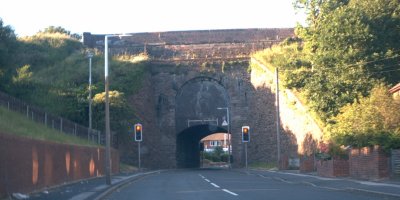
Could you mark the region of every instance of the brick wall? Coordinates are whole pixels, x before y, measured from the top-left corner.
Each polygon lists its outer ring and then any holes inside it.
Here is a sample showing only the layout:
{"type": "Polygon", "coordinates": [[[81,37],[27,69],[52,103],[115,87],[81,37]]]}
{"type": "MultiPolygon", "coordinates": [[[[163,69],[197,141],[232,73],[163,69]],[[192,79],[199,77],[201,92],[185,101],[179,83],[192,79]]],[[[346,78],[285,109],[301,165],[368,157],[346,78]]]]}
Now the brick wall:
{"type": "Polygon", "coordinates": [[[350,153],[350,176],[355,178],[364,179],[380,179],[389,177],[390,173],[389,164],[390,161],[388,156],[383,152],[381,148],[376,146],[374,147],[366,147],[359,149],[352,149],[350,153]]]}
{"type": "Polygon", "coordinates": [[[332,177],[344,177],[349,175],[349,162],[348,160],[336,159],[331,159],[333,160],[319,161],[316,163],[317,167],[317,173],[319,176],[332,177]]]}
{"type": "MultiPolygon", "coordinates": [[[[0,197],[16,192],[27,193],[67,182],[73,181],[86,178],[100,176],[104,174],[104,157],[105,153],[104,148],[87,147],[61,144],[52,142],[28,139],[0,133],[0,197]]],[[[119,169],[119,156],[117,151],[113,150],[111,155],[112,159],[112,173],[118,173],[119,169]]]]}
{"type": "Polygon", "coordinates": [[[308,155],[304,155],[300,157],[300,169],[299,169],[301,173],[306,173],[315,171],[315,164],[314,159],[315,161],[314,155],[306,156],[308,155]]]}

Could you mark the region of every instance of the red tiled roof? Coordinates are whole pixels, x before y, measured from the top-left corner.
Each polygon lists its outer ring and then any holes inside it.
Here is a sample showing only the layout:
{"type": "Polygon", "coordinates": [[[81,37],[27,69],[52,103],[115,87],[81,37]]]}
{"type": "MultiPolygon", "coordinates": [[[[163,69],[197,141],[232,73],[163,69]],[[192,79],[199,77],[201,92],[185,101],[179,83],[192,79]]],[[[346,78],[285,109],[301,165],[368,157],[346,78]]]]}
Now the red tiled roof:
{"type": "Polygon", "coordinates": [[[202,141],[223,141],[224,139],[224,134],[226,133],[219,133],[211,135],[210,135],[202,139],[202,141]]]}
{"type": "Polygon", "coordinates": [[[398,91],[400,91],[400,83],[399,83],[393,87],[388,91],[393,94],[394,93],[398,91]]]}

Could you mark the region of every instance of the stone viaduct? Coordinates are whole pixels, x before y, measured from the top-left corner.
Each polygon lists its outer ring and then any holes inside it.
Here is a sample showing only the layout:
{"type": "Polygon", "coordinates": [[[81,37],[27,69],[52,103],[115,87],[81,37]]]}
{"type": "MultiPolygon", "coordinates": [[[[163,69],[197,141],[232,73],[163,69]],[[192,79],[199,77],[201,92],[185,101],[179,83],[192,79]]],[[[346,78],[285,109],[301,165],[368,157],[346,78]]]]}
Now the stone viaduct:
{"type": "MultiPolygon", "coordinates": [[[[199,154],[199,141],[208,135],[223,132],[228,133],[228,127],[220,125],[222,121],[227,118],[227,109],[217,108],[228,108],[230,121],[229,128],[231,136],[232,150],[232,164],[235,168],[244,166],[244,145],[241,141],[241,127],[247,125],[251,127],[251,141],[248,145],[248,157],[249,163],[276,163],[277,153],[275,87],[271,76],[268,71],[250,69],[250,54],[255,51],[264,49],[280,42],[286,38],[294,36],[293,29],[237,29],[232,30],[186,31],[151,33],[137,33],[124,38],[112,37],[110,43],[110,52],[134,54],[146,52],[152,58],[149,63],[150,71],[146,73],[140,92],[128,99],[135,109],[140,120],[144,127],[144,140],[141,144],[141,154],[142,166],[148,168],[175,168],[198,167],[200,163],[199,154]]],[[[319,130],[304,112],[290,113],[302,104],[294,97],[287,98],[289,93],[282,92],[281,96],[283,102],[281,110],[289,110],[281,114],[281,167],[287,167],[289,160],[298,160],[298,154],[306,152],[298,146],[310,146],[302,141],[309,140],[313,143],[319,136],[319,130]]],[[[84,33],[83,43],[88,47],[104,49],[104,35],[93,35],[89,33],[84,33]]],[[[122,159],[137,161],[137,143],[132,142],[129,147],[120,149],[120,154],[126,157],[122,159]]]]}

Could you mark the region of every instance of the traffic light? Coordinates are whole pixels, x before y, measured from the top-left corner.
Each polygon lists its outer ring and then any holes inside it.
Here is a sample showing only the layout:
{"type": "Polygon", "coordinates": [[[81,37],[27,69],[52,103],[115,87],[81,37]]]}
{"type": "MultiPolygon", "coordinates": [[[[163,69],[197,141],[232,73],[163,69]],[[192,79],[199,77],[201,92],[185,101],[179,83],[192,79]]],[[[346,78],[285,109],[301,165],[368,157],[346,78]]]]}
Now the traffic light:
{"type": "Polygon", "coordinates": [[[136,124],[134,125],[135,137],[135,141],[139,141],[138,142],[142,141],[142,125],[140,124],[136,124]]]}
{"type": "Polygon", "coordinates": [[[248,126],[242,126],[242,142],[249,142],[250,140],[250,127],[248,126]]]}

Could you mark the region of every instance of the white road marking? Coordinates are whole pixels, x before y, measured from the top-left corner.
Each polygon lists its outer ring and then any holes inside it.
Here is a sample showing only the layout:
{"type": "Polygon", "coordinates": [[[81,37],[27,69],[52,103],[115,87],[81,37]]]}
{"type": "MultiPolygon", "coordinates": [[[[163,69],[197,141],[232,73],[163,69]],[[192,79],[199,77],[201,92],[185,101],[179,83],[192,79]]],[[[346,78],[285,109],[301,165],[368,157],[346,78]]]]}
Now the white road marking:
{"type": "Polygon", "coordinates": [[[222,189],[223,191],[235,196],[238,196],[238,194],[232,192],[226,189],[222,189]]]}
{"type": "MultiPolygon", "coordinates": [[[[199,174],[199,176],[216,188],[220,188],[220,186],[216,185],[218,184],[213,183],[208,179],[206,179],[203,175],[199,174]]],[[[239,195],[226,189],[220,189],[223,191],[234,196],[238,196],[239,195]]]]}

